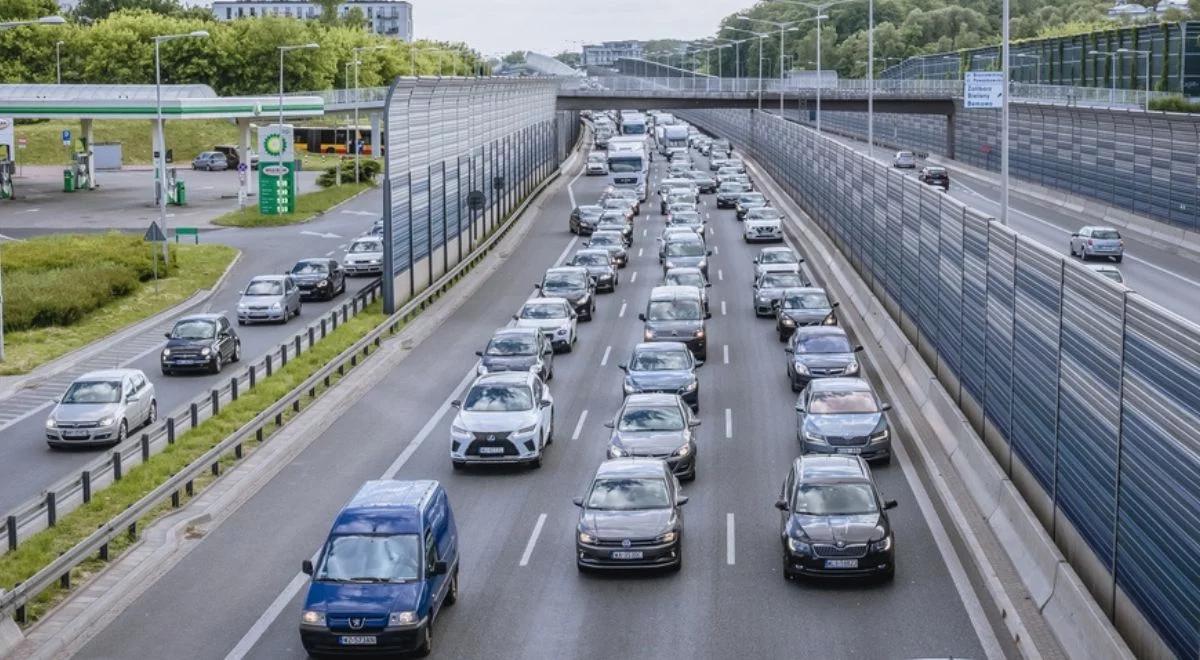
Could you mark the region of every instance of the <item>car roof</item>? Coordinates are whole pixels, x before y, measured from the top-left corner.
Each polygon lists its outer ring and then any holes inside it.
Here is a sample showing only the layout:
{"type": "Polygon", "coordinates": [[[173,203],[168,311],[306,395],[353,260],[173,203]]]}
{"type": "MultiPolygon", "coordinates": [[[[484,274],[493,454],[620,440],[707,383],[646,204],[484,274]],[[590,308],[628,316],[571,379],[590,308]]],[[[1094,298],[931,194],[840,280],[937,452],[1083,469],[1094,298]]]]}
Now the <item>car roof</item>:
{"type": "Polygon", "coordinates": [[[431,501],[438,488],[438,482],[431,480],[403,481],[397,480],[375,480],[366,482],[343,508],[335,520],[331,534],[377,533],[382,534],[419,533],[423,530],[422,511],[431,501]]]}
{"type": "Polygon", "coordinates": [[[810,391],[817,392],[832,392],[873,391],[872,387],[865,379],[854,377],[835,377],[833,378],[821,378],[812,380],[808,385],[810,391]]]}
{"type": "Polygon", "coordinates": [[[199,320],[215,322],[225,318],[224,315],[215,313],[200,313],[196,314],[193,314],[182,317],[176,320],[176,323],[199,320]]]}
{"type": "Polygon", "coordinates": [[[797,328],[794,332],[794,336],[798,338],[805,337],[830,336],[838,336],[849,337],[843,328],[833,326],[806,326],[797,328]]]}
{"type": "Polygon", "coordinates": [[[538,328],[524,327],[507,327],[497,329],[493,334],[493,339],[506,336],[536,336],[540,335],[542,331],[538,328]]]}
{"type": "Polygon", "coordinates": [[[569,274],[571,273],[583,275],[587,275],[587,272],[585,268],[574,266],[558,266],[549,268],[545,271],[547,275],[552,273],[559,274],[569,274]]]}
{"type": "Polygon", "coordinates": [[[680,298],[699,298],[699,292],[695,287],[674,285],[663,285],[653,287],[649,298],[653,301],[662,301],[680,298]]]}
{"type": "Polygon", "coordinates": [[[795,459],[794,468],[797,483],[817,481],[843,481],[870,482],[869,472],[861,458],[856,456],[820,455],[810,455],[801,456],[795,459]]]}
{"type": "Polygon", "coordinates": [[[685,343],[674,341],[663,341],[661,342],[641,342],[636,344],[634,348],[634,352],[666,352],[688,350],[685,343]]]}
{"type": "Polygon", "coordinates": [[[501,371],[478,376],[472,384],[528,384],[532,379],[537,378],[536,374],[526,371],[501,371]]]}
{"type": "Polygon", "coordinates": [[[656,406],[679,405],[680,401],[680,395],[672,393],[636,393],[627,395],[624,400],[623,407],[636,406],[656,406]]]}
{"type": "Polygon", "coordinates": [[[639,457],[637,458],[623,458],[606,460],[600,464],[595,473],[595,478],[606,477],[666,477],[665,460],[639,457]]]}
{"type": "Polygon", "coordinates": [[[133,369],[107,369],[105,370],[99,370],[88,372],[76,378],[72,382],[95,380],[117,379],[138,374],[142,374],[141,370],[133,369]]]}

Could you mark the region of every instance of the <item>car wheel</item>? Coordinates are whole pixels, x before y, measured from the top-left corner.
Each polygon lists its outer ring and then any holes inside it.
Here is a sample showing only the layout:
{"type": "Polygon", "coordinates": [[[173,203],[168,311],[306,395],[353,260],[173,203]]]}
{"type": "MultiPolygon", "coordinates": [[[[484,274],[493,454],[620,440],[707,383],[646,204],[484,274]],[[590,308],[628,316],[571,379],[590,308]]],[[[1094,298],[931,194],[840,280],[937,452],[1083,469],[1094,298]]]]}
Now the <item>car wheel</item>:
{"type": "Polygon", "coordinates": [[[241,359],[241,345],[239,340],[235,345],[234,352],[231,359],[231,362],[239,362],[241,359]]]}
{"type": "Polygon", "coordinates": [[[344,277],[344,275],[336,295],[340,295],[345,293],[346,289],[346,285],[344,277]]]}
{"type": "Polygon", "coordinates": [[[1076,253],[1075,251],[1074,244],[1072,243],[1070,244],[1069,245],[1069,255],[1070,257],[1074,257],[1076,253]]]}
{"type": "Polygon", "coordinates": [[[1119,256],[1117,256],[1113,258],[1116,263],[1122,263],[1123,257],[1123,255],[1119,256]]]}
{"type": "Polygon", "coordinates": [[[459,586],[458,581],[458,568],[456,568],[451,578],[451,583],[444,600],[444,605],[451,606],[457,602],[459,586]]]}
{"type": "Polygon", "coordinates": [[[243,326],[245,325],[245,321],[241,319],[238,319],[237,323],[239,326],[243,326]]]}
{"type": "Polygon", "coordinates": [[[780,330],[778,333],[778,339],[780,343],[786,343],[787,339],[784,332],[780,330]]]}
{"type": "Polygon", "coordinates": [[[301,303],[297,303],[296,309],[295,311],[295,315],[297,318],[300,317],[302,308],[302,304],[301,303]]]}
{"type": "Polygon", "coordinates": [[[540,469],[542,466],[542,455],[539,453],[536,458],[532,459],[529,464],[531,469],[540,469]]]}
{"type": "Polygon", "coordinates": [[[800,392],[803,388],[798,384],[794,378],[790,378],[791,390],[794,392],[800,392]]]}
{"type": "Polygon", "coordinates": [[[220,373],[222,366],[222,360],[221,355],[219,350],[214,353],[212,364],[210,368],[210,372],[214,374],[220,373]]]}
{"type": "Polygon", "coordinates": [[[118,431],[118,435],[116,439],[116,444],[120,444],[126,439],[128,432],[128,426],[126,421],[122,420],[118,431]]]}
{"type": "Polygon", "coordinates": [[[433,621],[432,617],[423,629],[422,634],[421,641],[417,646],[414,652],[415,657],[426,657],[432,652],[432,629],[433,621]]]}
{"type": "Polygon", "coordinates": [[[172,376],[173,374],[172,370],[166,368],[162,368],[161,373],[165,376],[172,376]]]}
{"type": "Polygon", "coordinates": [[[452,466],[453,470],[458,471],[462,471],[465,467],[465,463],[462,461],[452,460],[452,466]]]}
{"type": "Polygon", "coordinates": [[[791,569],[789,560],[786,551],[783,554],[783,576],[786,581],[795,581],[796,576],[791,569]]]}
{"type": "Polygon", "coordinates": [[[147,426],[154,424],[157,420],[158,416],[157,404],[156,400],[152,400],[145,424],[147,426]]]}

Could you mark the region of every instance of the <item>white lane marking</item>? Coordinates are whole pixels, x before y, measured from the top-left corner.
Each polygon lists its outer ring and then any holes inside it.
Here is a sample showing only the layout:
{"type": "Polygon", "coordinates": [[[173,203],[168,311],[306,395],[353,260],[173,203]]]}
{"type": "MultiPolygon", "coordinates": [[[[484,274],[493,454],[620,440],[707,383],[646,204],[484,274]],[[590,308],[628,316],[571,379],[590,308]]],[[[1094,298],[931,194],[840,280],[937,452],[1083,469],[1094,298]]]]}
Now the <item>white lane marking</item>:
{"type": "Polygon", "coordinates": [[[606,366],[612,350],[612,345],[607,346],[600,362],[600,366],[606,366]]]}
{"type": "Polygon", "coordinates": [[[718,279],[719,281],[723,281],[723,271],[720,269],[718,269],[718,279]]]}
{"type": "Polygon", "coordinates": [[[638,256],[641,257],[642,257],[644,252],[644,248],[639,248],[638,256]]]}
{"type": "Polygon", "coordinates": [[[630,283],[636,282],[637,277],[638,273],[636,270],[635,272],[633,272],[630,279],[630,283]]]}
{"type": "Polygon", "coordinates": [[[713,247],[713,254],[715,255],[719,254],[719,246],[715,245],[713,247]]]}
{"type": "Polygon", "coordinates": [[[336,250],[331,251],[327,252],[325,256],[331,256],[335,254],[336,250]]]}
{"type": "Polygon", "coordinates": [[[725,300],[721,301],[721,312],[722,316],[727,314],[726,304],[725,300]]]}
{"type": "Polygon", "coordinates": [[[542,512],[539,516],[526,546],[519,565],[523,567],[528,565],[534,548],[542,530],[548,514],[542,512]]]}
{"type": "Polygon", "coordinates": [[[581,435],[583,427],[586,421],[589,412],[586,409],[582,411],[571,437],[572,440],[578,440],[581,435]]]}
{"type": "Polygon", "coordinates": [[[313,236],[322,238],[331,239],[338,239],[342,238],[340,235],[332,233],[324,232],[317,232],[305,230],[298,232],[303,235],[313,236]]]}
{"type": "Polygon", "coordinates": [[[28,209],[21,212],[25,213],[36,213],[40,211],[40,208],[32,208],[34,209],[28,209]]]}
{"type": "Polygon", "coordinates": [[[711,227],[709,227],[708,232],[709,230],[709,235],[711,236],[715,234],[715,230],[711,227]]]}
{"type": "Polygon", "coordinates": [[[735,565],[735,514],[731,512],[726,515],[727,526],[726,541],[726,561],[727,565],[735,565]]]}
{"type": "Polygon", "coordinates": [[[568,184],[567,187],[569,197],[572,208],[576,208],[577,206],[576,199],[573,190],[574,185],[579,178],[583,175],[587,168],[582,168],[571,180],[568,184]]]}
{"type": "MultiPolygon", "coordinates": [[[[306,583],[308,576],[302,573],[298,573],[268,607],[227,655],[225,660],[242,660],[261,639],[267,630],[299,592],[306,583]]],[[[476,376],[474,364],[466,375],[443,402],[406,448],[382,475],[381,479],[392,479],[429,436],[445,414],[449,411],[452,401],[460,396],[462,392],[476,376]]],[[[310,559],[316,560],[316,552],[310,559]]]]}
{"type": "Polygon", "coordinates": [[[643,229],[643,237],[646,237],[647,235],[648,229],[643,229]]]}
{"type": "Polygon", "coordinates": [[[724,364],[729,364],[729,347],[727,344],[723,346],[723,360],[724,364]]]}
{"type": "Polygon", "coordinates": [[[732,412],[730,408],[725,408],[725,438],[732,438],[732,412]]]}
{"type": "Polygon", "coordinates": [[[623,317],[625,313],[627,304],[625,303],[627,302],[622,302],[621,306],[619,310],[618,317],[623,317]]]}
{"type": "Polygon", "coordinates": [[[575,245],[579,238],[578,236],[574,236],[568,243],[562,252],[555,261],[553,265],[557,266],[561,265],[575,245]]]}

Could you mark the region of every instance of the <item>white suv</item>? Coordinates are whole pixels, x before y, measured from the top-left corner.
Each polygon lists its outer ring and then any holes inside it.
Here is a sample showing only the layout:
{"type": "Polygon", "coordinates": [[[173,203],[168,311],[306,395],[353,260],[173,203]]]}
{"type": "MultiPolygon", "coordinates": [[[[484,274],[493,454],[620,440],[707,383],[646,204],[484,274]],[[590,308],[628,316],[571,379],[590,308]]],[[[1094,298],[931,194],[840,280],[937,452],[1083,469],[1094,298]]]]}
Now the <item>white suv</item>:
{"type": "Polygon", "coordinates": [[[454,469],[460,469],[469,463],[525,464],[535,468],[541,467],[543,451],[553,440],[553,399],[548,388],[536,373],[515,371],[483,375],[476,378],[463,400],[452,403],[459,411],[452,422],[450,456],[454,469]]]}
{"type": "Polygon", "coordinates": [[[767,241],[779,242],[784,240],[782,224],[783,216],[778,210],[772,207],[760,207],[748,210],[744,219],[743,239],[747,242],[767,241]]]}

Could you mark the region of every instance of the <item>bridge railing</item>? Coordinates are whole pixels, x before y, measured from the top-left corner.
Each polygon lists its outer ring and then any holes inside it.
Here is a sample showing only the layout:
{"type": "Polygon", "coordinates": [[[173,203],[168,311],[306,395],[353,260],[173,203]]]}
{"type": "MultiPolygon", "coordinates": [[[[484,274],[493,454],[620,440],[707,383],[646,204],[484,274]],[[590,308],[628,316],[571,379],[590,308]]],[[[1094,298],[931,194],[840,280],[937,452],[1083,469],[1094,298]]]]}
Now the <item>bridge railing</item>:
{"type": "MultiPolygon", "coordinates": [[[[770,79],[705,77],[701,78],[669,77],[606,76],[561,81],[560,92],[601,96],[613,93],[685,93],[701,95],[716,94],[733,94],[744,95],[757,94],[760,90],[765,93],[775,94],[782,90],[786,92],[803,92],[816,90],[818,85],[807,79],[770,79]]],[[[882,95],[930,96],[935,97],[962,96],[962,81],[923,80],[876,80],[875,93],[882,95]]],[[[866,80],[829,78],[819,85],[823,93],[832,97],[865,95],[868,87],[866,80]]]]}
{"type": "Polygon", "coordinates": [[[322,98],[327,109],[331,106],[373,105],[381,107],[386,100],[387,92],[387,87],[362,87],[355,89],[337,89],[317,91],[291,92],[284,96],[313,96],[322,98]]]}

